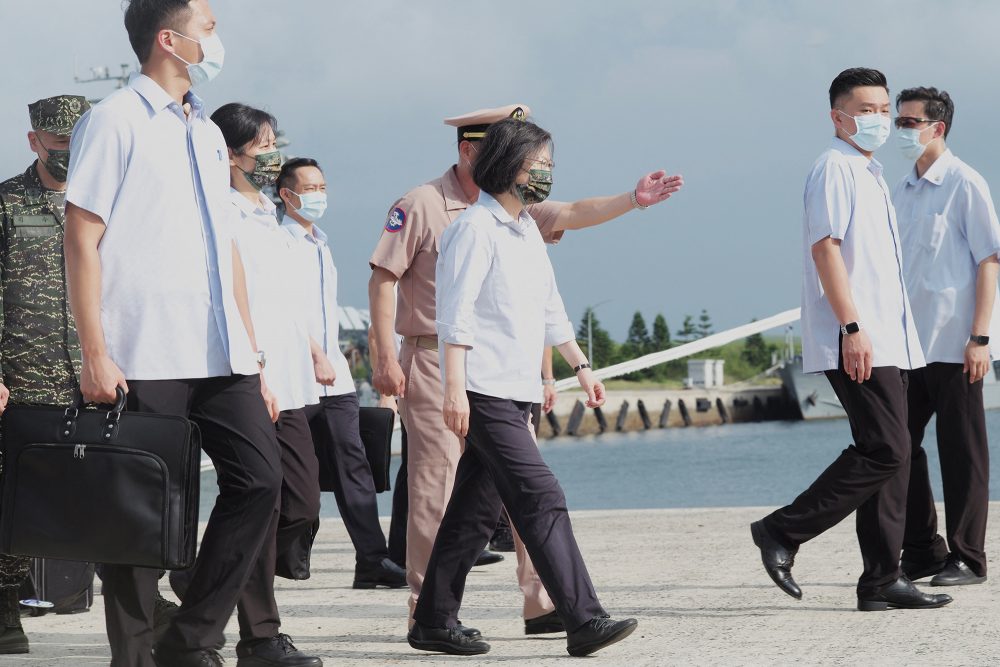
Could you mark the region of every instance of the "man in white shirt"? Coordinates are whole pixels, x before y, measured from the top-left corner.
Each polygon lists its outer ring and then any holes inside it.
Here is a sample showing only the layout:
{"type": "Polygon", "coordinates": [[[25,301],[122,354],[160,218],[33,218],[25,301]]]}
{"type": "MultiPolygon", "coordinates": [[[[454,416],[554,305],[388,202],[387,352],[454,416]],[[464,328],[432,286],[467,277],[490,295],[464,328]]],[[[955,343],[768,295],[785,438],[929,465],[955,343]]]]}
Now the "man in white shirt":
{"type": "MultiPolygon", "coordinates": [[[[132,0],[125,12],[125,27],[142,68],[126,87],[107,97],[82,119],[73,135],[67,199],[65,246],[70,297],[83,352],[81,391],[88,401],[109,402],[119,386],[127,392],[128,409],[189,417],[201,427],[203,449],[211,458],[218,474],[219,494],[205,531],[183,603],[162,639],[153,648],[152,615],[158,570],[111,565],[104,568],[104,599],[113,667],[177,667],[222,665],[218,650],[225,642],[224,629],[241,595],[273,599],[273,575],[255,567],[276,512],[281,483],[280,455],[258,367],[263,361],[254,342],[242,265],[233,245],[228,156],[223,136],[190,88],[213,78],[222,68],[223,50],[215,29],[216,21],[206,0],[132,0]]],[[[245,638],[236,646],[240,667],[322,665],[319,659],[301,655],[276,632],[280,621],[274,613],[272,636],[245,638]]]]}
{"type": "Polygon", "coordinates": [[[871,155],[889,137],[890,104],[885,76],[875,69],[852,68],[837,75],[830,88],[830,118],[836,131],[832,144],[815,163],[806,182],[804,198],[803,280],[802,311],[804,372],[824,372],[847,412],[855,441],[793,503],[752,524],[752,534],[767,572],[780,589],[798,599],[803,593],[790,574],[799,545],[830,529],[856,510],[857,535],[865,567],[857,586],[858,610],[941,607],[951,601],[950,596],[922,594],[899,570],[899,556],[903,539],[910,447],[906,421],[907,370],[924,365],[904,285],[895,216],[880,164],[871,155]]]}
{"type": "Polygon", "coordinates": [[[284,228],[297,242],[306,276],[302,288],[306,292],[310,335],[320,343],[336,374],[333,385],[314,385],[320,403],[304,408],[317,450],[324,457],[335,477],[333,488],[339,511],[357,553],[353,588],[370,589],[378,587],[401,588],[406,585],[405,571],[390,558],[385,535],[380,525],[373,477],[359,431],[359,403],[349,365],[339,346],[339,329],[337,295],[337,273],[325,233],[315,224],[326,210],[326,182],[317,161],[307,158],[296,158],[285,163],[276,183],[276,189],[285,204],[284,228]]]}
{"type": "Polygon", "coordinates": [[[908,393],[908,420],[912,444],[911,467],[902,563],[903,571],[913,580],[932,575],[931,586],[977,584],[986,581],[987,563],[984,547],[989,496],[989,455],[983,399],[983,377],[992,371],[990,338],[998,323],[994,309],[1000,253],[1000,227],[986,180],[949,150],[945,141],[952,127],[954,104],[947,92],[931,88],[913,88],[902,91],[897,98],[898,145],[905,159],[915,160],[914,168],[894,189],[892,199],[897,211],[904,258],[904,277],[913,308],[913,316],[928,366],[911,372],[908,393]],[[937,531],[937,517],[922,440],[927,424],[934,413],[945,503],[947,544],[937,531]]]}

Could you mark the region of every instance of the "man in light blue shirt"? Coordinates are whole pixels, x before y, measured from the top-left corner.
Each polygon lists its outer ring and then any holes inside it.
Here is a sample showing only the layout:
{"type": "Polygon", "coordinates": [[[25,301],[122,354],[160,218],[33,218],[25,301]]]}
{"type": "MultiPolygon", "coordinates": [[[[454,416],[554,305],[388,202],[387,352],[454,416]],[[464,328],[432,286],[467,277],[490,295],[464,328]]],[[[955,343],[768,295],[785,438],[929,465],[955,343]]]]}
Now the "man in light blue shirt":
{"type": "Polygon", "coordinates": [[[132,0],[125,12],[125,26],[143,71],[85,115],[73,136],[67,196],[65,247],[69,289],[83,354],[80,390],[88,401],[109,402],[119,387],[125,390],[130,410],[187,416],[201,427],[203,449],[216,466],[219,490],[181,606],[163,637],[153,647],[152,614],[159,570],[121,566],[104,567],[104,599],[113,667],[221,666],[218,650],[225,642],[224,629],[239,600],[251,599],[262,614],[241,625],[254,628],[236,646],[240,666],[320,667],[322,660],[300,654],[282,633],[273,591],[274,566],[259,555],[266,540],[274,540],[281,483],[280,454],[266,400],[270,396],[259,373],[265,358],[256,346],[248,308],[244,271],[234,245],[228,154],[223,136],[190,88],[221,71],[223,52],[207,0],[132,0]]]}
{"type": "Polygon", "coordinates": [[[975,584],[986,581],[985,537],[989,496],[989,452],[983,400],[983,377],[991,372],[991,338],[996,335],[998,320],[994,307],[1000,253],[1000,227],[986,180],[949,150],[945,141],[952,127],[954,104],[947,92],[932,88],[913,88],[902,91],[897,98],[899,150],[916,164],[892,192],[902,240],[906,284],[913,308],[913,315],[928,366],[911,373],[908,391],[909,431],[913,442],[902,569],[913,580],[932,575],[931,586],[975,584]],[[921,445],[928,422],[934,414],[945,501],[947,543],[937,532],[937,516],[930,484],[926,453],[921,445]]]}
{"type": "Polygon", "coordinates": [[[803,594],[790,573],[798,546],[830,529],[856,510],[857,535],[865,567],[857,585],[858,610],[941,607],[951,601],[950,596],[922,594],[899,570],[899,557],[903,537],[910,448],[906,419],[907,371],[924,365],[903,280],[900,247],[895,216],[881,167],[871,154],[886,141],[890,128],[890,103],[885,75],[874,69],[856,68],[839,73],[830,87],[830,118],[836,131],[831,147],[819,157],[808,177],[804,197],[803,281],[802,310],[804,371],[825,373],[846,411],[855,441],[795,501],[750,526],[767,572],[778,587],[797,599],[803,594]]]}

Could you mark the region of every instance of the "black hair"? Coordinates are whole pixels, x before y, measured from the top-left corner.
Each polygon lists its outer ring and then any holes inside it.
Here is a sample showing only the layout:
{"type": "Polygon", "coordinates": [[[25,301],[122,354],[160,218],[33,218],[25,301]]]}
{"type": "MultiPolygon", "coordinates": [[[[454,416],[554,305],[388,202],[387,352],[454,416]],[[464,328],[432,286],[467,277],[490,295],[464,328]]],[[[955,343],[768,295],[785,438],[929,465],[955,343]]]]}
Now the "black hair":
{"type": "Polygon", "coordinates": [[[124,22],[132,48],[141,63],[145,63],[151,55],[155,35],[161,30],[167,28],[172,29],[182,23],[190,17],[192,10],[190,4],[191,0],[126,0],[127,6],[124,16],[124,22]]]}
{"type": "Polygon", "coordinates": [[[221,130],[227,145],[235,152],[240,152],[246,145],[262,136],[269,127],[277,134],[277,121],[273,115],[265,111],[240,103],[227,103],[219,108],[211,115],[211,119],[221,130]]]}
{"type": "Polygon", "coordinates": [[[480,143],[479,151],[473,167],[473,180],[480,189],[492,195],[511,191],[514,187],[518,175],[523,168],[524,161],[541,149],[552,144],[552,136],[546,131],[530,121],[511,119],[504,119],[491,125],[480,143]]]}
{"type": "Polygon", "coordinates": [[[299,168],[308,167],[316,167],[322,174],[322,169],[314,158],[297,157],[289,160],[284,163],[276,180],[275,191],[280,194],[280,189],[288,187],[288,183],[295,178],[295,173],[299,168]]]}
{"type": "Polygon", "coordinates": [[[887,80],[884,74],[878,70],[869,68],[851,68],[841,72],[832,82],[829,91],[831,109],[835,108],[840,98],[851,93],[855,88],[871,86],[884,88],[888,92],[887,80]]]}
{"type": "Polygon", "coordinates": [[[902,102],[917,101],[924,101],[924,114],[926,118],[943,122],[945,126],[944,136],[947,137],[951,129],[954,112],[954,104],[949,94],[945,91],[930,87],[917,87],[902,90],[896,98],[897,111],[902,102]]]}

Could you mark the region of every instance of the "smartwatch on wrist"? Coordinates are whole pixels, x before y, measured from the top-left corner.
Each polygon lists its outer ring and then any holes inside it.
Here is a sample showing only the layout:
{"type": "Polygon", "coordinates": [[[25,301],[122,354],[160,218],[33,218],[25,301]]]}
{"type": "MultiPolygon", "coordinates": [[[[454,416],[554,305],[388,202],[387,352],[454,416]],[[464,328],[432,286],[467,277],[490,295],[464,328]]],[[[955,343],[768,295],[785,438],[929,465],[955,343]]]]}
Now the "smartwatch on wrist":
{"type": "Polygon", "coordinates": [[[845,335],[849,335],[858,333],[861,329],[859,322],[851,322],[840,326],[841,334],[845,335]]]}
{"type": "Polygon", "coordinates": [[[578,373],[582,370],[584,369],[591,368],[591,367],[590,363],[585,362],[573,368],[574,372],[574,373],[578,373]]]}
{"type": "Polygon", "coordinates": [[[989,344],[990,337],[985,335],[976,335],[974,334],[970,336],[970,341],[977,345],[985,346],[989,344]]]}

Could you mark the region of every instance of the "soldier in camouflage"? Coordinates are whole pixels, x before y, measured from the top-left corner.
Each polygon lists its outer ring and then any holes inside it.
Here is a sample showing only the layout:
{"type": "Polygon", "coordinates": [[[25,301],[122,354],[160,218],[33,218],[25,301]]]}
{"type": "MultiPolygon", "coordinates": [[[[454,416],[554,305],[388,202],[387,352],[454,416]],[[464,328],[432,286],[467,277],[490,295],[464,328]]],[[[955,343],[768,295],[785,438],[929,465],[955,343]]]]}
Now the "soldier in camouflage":
{"type": "MultiPolygon", "coordinates": [[[[0,183],[0,288],[2,292],[2,335],[0,339],[0,367],[13,404],[47,404],[68,405],[74,398],[80,366],[80,349],[66,294],[63,239],[66,178],[68,167],[70,134],[76,122],[90,106],[83,96],[60,95],[35,102],[28,107],[32,130],[28,134],[30,149],[39,156],[24,173],[0,183]]],[[[28,641],[21,626],[17,591],[28,575],[30,558],[0,555],[0,654],[28,653],[28,641]]]]}

